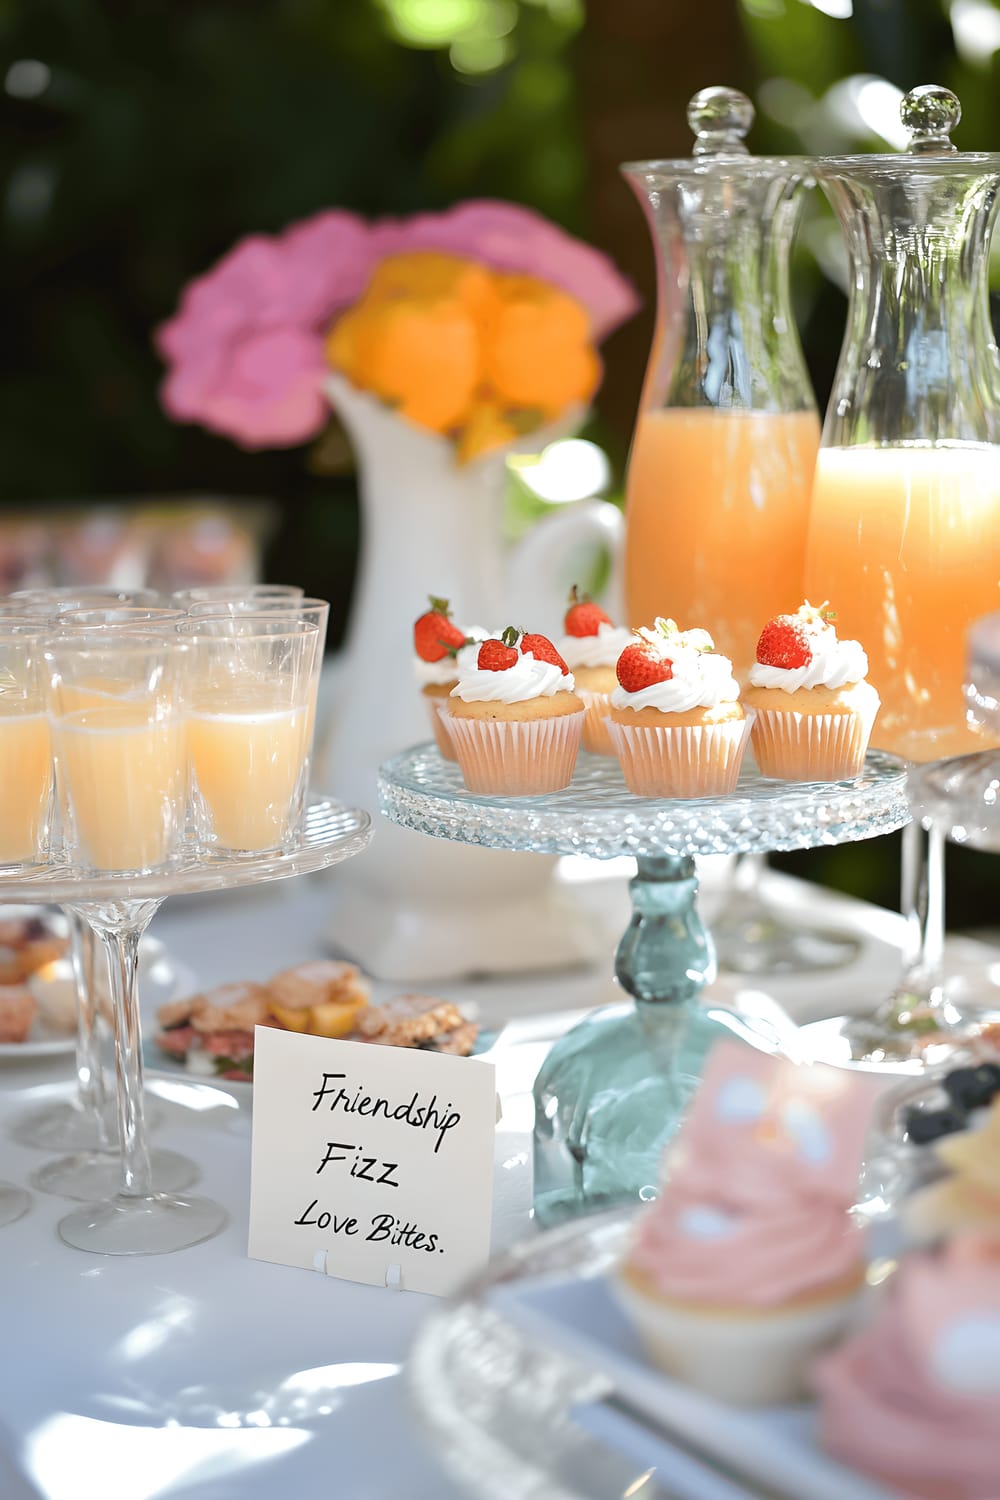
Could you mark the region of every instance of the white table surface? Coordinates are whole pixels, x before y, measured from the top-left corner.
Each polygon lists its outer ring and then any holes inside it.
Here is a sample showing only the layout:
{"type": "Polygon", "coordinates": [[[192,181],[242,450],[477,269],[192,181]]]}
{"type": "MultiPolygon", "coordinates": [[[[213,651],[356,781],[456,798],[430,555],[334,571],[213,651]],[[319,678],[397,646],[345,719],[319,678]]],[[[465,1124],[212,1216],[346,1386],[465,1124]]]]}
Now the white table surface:
{"type": "MultiPolygon", "coordinates": [[[[203,1089],[200,1112],[165,1104],[157,1141],[193,1156],[204,1168],[199,1190],[225,1203],[232,1218],[222,1236],[180,1254],[136,1259],[94,1257],[63,1246],[54,1230],[68,1203],[36,1193],[28,1216],[0,1231],[2,1362],[0,1385],[0,1500],[267,1500],[284,1493],[302,1500],[456,1500],[457,1492],[422,1441],[408,1410],[401,1365],[433,1298],[372,1288],[249,1260],[245,1254],[250,1136],[248,1112],[219,1090],[203,1089]]],[[[513,1017],[495,1051],[505,1115],[498,1130],[494,1230],[495,1248],[530,1230],[530,1086],[537,1065],[571,1013],[614,998],[609,959],[605,970],[442,986],[442,992],[476,1003],[486,1027],[513,1017]]],[[[240,977],[261,977],[322,952],[319,936],[334,893],[327,879],[320,878],[166,904],[152,930],[205,985],[240,977]]],[[[862,934],[864,951],[852,968],[808,979],[773,981],[766,988],[800,1019],[860,1008],[887,993],[898,971],[902,921],[894,915],[771,874],[767,888],[786,908],[862,934]]],[[[11,1144],[6,1131],[14,1115],[69,1076],[70,1060],[0,1065],[0,1176],[21,1183],[45,1157],[11,1144]]],[[[579,884],[579,897],[613,927],[623,927],[628,900],[621,874],[579,884]]],[[[996,951],[965,941],[950,946],[951,966],[980,972],[996,951]]],[[[719,983],[719,997],[731,1000],[738,985],[719,983]]]]}

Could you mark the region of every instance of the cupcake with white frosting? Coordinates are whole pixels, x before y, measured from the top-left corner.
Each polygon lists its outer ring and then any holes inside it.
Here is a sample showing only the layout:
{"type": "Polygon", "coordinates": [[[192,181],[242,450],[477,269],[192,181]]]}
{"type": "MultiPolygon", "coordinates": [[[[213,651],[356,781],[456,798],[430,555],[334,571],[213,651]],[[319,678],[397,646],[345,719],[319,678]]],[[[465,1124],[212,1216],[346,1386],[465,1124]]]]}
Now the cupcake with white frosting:
{"type": "Polygon", "coordinates": [[[435,740],[442,755],[449,760],[456,759],[449,732],[446,716],[443,712],[450,694],[458,679],[458,662],[465,652],[465,660],[475,660],[479,641],[485,638],[486,632],[475,628],[462,629],[453,622],[448,601],[431,595],[428,609],[414,623],[414,677],[428,708],[429,718],[435,740]]]}
{"type": "Polygon", "coordinates": [[[564,620],[565,635],[557,642],[557,649],[574,675],[577,693],[584,705],[586,713],[583,731],[583,747],[592,753],[613,756],[614,752],[605,721],[610,711],[610,697],[617,685],[616,666],[621,653],[634,637],[627,627],[616,626],[605,612],[574,585],[564,620]]]}
{"type": "Polygon", "coordinates": [[[859,641],[838,639],[830,609],[803,604],[795,615],[779,615],[768,622],[761,635],[743,701],[756,712],[752,734],[755,757],[763,776],[795,781],[833,781],[850,779],[860,774],[880,701],[875,688],[867,682],[868,658],[859,641]]]}
{"type": "Polygon", "coordinates": [[[724,795],[735,790],[749,729],[730,660],[715,651],[711,636],[703,630],[680,631],[674,621],[659,618],[652,629],[640,629],[620,655],[616,668],[618,686],[611,694],[607,728],[629,790],[639,796],[691,798],[724,795]]]}
{"type": "Polygon", "coordinates": [[[536,795],[561,789],[570,783],[580,745],[584,711],[569,668],[550,640],[540,634],[525,634],[509,626],[500,637],[481,642],[474,663],[467,658],[458,664],[458,680],[448,699],[448,727],[465,783],[470,790],[491,795],[536,795]]]}

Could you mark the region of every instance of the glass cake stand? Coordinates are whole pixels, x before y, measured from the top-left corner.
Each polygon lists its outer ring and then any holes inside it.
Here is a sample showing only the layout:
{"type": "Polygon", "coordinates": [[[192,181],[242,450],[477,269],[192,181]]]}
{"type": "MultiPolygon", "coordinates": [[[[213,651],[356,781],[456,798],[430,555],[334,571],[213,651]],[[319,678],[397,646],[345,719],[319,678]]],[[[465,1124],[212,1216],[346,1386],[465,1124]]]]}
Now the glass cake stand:
{"type": "MultiPolygon", "coordinates": [[[[143,1071],[137,986],[138,946],[145,929],[162,902],[171,896],[238,888],[310,873],[332,866],[364,850],[372,837],[370,815],[319,796],[311,798],[299,834],[281,850],[239,857],[195,851],[167,869],[147,874],[97,874],[55,861],[0,874],[0,900],[56,904],[77,912],[105,946],[109,962],[113,1007],[121,1177],[118,1192],[110,1198],[78,1207],[61,1221],[57,1230],[67,1245],[99,1253],[130,1255],[165,1253],[191,1246],[216,1234],[227,1222],[223,1207],[205,1197],[153,1190],[144,1116],[143,1071]]],[[[75,1158],[69,1156],[58,1165],[71,1173],[75,1158]]],[[[174,1164],[190,1165],[178,1156],[174,1164]]]]}
{"type": "Polygon", "coordinates": [[[633,915],[617,949],[614,974],[632,1002],[597,1010],[552,1047],[535,1083],[534,1182],[536,1216],[545,1224],[628,1200],[655,1197],[660,1157],[699,1077],[712,1042],[727,1033],[773,1051],[782,1043],[779,1034],[721,1007],[698,1004],[701,991],[715,976],[714,948],[698,914],[694,855],[797,849],[870,838],[899,828],[909,819],[904,763],[883,752],[869,751],[863,775],[850,782],[813,784],[773,782],[746,766],[734,795],[719,799],[665,800],[637,798],[626,790],[617,761],[582,753],[570,787],[541,797],[487,797],[467,791],[457,765],[443,759],[433,744],[423,744],[394,757],[379,770],[380,807],[389,820],[432,836],[494,848],[606,859],[633,855],[638,871],[630,885],[633,915]]]}

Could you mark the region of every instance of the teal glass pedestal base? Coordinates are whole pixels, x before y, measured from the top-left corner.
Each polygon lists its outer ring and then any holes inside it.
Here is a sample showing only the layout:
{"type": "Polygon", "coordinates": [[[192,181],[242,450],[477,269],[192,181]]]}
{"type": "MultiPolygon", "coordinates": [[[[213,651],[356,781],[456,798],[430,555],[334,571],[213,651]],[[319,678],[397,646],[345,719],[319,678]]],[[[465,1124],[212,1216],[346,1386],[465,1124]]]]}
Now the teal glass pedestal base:
{"type": "Polygon", "coordinates": [[[633,914],[617,950],[614,973],[630,1001],[593,1013],[554,1044],[535,1082],[535,1212],[545,1224],[656,1194],[662,1149],[676,1128],[714,1043],[726,1034],[771,1051],[779,1046],[777,1033],[751,1019],[703,1002],[701,992],[716,974],[713,947],[698,914],[694,855],[792,849],[864,839],[899,828],[908,820],[904,764],[883,752],[870,752],[862,776],[850,782],[814,784],[769,782],[748,764],[733,796],[717,799],[663,800],[634,797],[625,787],[617,761],[582,753],[570,787],[541,797],[487,797],[467,791],[457,768],[428,743],[404,752],[380,768],[380,809],[390,820],[425,834],[488,847],[602,859],[635,856],[638,870],[631,884],[633,914]]]}

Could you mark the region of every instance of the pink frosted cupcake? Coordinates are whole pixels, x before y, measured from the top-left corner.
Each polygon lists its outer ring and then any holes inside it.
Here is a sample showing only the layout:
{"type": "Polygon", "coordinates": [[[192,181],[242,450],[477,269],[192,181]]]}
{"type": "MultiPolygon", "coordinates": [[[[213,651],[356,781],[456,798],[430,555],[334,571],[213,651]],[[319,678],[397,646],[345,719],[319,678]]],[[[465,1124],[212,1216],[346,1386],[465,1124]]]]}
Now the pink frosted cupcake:
{"type": "Polygon", "coordinates": [[[564,788],[571,780],[581,740],[584,710],[566,663],[546,637],[507,628],[500,639],[488,639],[480,644],[474,664],[466,660],[459,664],[458,680],[447,702],[448,727],[465,783],[470,790],[490,795],[536,795],[564,788]]]}
{"type": "Polygon", "coordinates": [[[680,631],[673,621],[660,618],[652,629],[640,629],[621,653],[616,668],[618,686],[611,695],[607,729],[629,790],[638,796],[692,798],[725,795],[735,790],[749,729],[729,659],[715,652],[713,640],[705,630],[680,631]]]}
{"type": "Polygon", "coordinates": [[[817,1364],[813,1378],[820,1397],[820,1442],[832,1455],[892,1486],[893,1492],[926,1500],[996,1500],[1000,1492],[1000,1238],[964,1235],[937,1253],[912,1252],[887,1282],[871,1324],[817,1364]]]}
{"type": "Polygon", "coordinates": [[[868,658],[858,641],[838,639],[833,623],[834,615],[824,606],[818,609],[804,603],[796,614],[776,616],[763,629],[743,700],[756,711],[751,740],[761,774],[777,779],[799,781],[830,781],[850,779],[860,774],[880,701],[875,688],[866,681],[868,658]]]}
{"type": "Polygon", "coordinates": [[[583,748],[592,753],[608,756],[615,755],[605,720],[610,712],[612,693],[618,685],[616,666],[621,653],[635,639],[628,628],[615,626],[608,615],[574,586],[564,620],[565,635],[557,642],[557,649],[573,673],[576,691],[584,705],[586,713],[583,731],[583,748]]]}
{"type": "Polygon", "coordinates": [[[864,1239],[847,1212],[854,1200],[872,1090],[869,1082],[821,1065],[800,1066],[726,1042],[716,1045],[678,1140],[669,1152],[663,1196],[640,1218],[632,1244],[616,1276],[614,1287],[652,1362],[669,1375],[720,1399],[744,1406],[770,1405],[799,1399],[806,1391],[806,1372],[815,1354],[841,1337],[856,1316],[865,1280],[864,1239]]]}
{"type": "Polygon", "coordinates": [[[448,600],[429,596],[430,608],[414,622],[414,674],[427,706],[432,731],[441,754],[452,761],[456,758],[444,713],[448,698],[458,679],[458,660],[463,651],[475,653],[478,641],[485,636],[485,632],[473,629],[465,631],[452,622],[448,600]]]}

